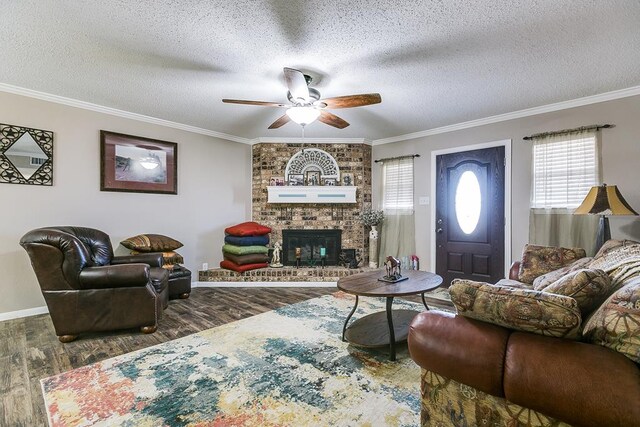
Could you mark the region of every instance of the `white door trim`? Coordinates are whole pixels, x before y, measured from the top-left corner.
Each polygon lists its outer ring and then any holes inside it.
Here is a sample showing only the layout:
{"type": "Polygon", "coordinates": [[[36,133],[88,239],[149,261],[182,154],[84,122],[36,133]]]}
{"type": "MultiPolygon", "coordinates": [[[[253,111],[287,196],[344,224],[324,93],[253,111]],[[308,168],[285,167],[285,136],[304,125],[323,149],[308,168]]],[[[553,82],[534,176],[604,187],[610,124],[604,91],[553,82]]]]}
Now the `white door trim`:
{"type": "Polygon", "coordinates": [[[471,145],[431,151],[431,196],[432,201],[430,212],[430,247],[430,269],[435,272],[436,264],[436,238],[435,233],[436,201],[436,156],[441,155],[483,149],[501,146],[505,146],[505,190],[504,204],[505,227],[504,234],[504,269],[505,277],[508,277],[508,272],[510,267],[511,251],[511,153],[512,139],[501,140],[471,145]]]}

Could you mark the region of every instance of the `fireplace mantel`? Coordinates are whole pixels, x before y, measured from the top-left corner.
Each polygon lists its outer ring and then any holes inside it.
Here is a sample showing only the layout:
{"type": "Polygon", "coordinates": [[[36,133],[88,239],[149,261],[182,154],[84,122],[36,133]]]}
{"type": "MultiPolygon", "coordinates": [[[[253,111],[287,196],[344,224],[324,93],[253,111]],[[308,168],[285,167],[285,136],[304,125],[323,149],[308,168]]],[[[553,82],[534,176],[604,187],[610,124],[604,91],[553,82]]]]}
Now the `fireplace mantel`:
{"type": "Polygon", "coordinates": [[[356,203],[356,186],[267,186],[268,196],[268,203],[329,203],[333,204],[338,203],[356,203]]]}

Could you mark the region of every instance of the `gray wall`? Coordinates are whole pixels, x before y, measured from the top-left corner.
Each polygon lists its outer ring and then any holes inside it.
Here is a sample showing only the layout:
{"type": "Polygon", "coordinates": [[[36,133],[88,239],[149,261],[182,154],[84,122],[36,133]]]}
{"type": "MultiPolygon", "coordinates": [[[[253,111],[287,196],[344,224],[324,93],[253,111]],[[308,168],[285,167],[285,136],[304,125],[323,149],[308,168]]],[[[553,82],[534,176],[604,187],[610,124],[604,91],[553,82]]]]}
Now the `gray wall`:
{"type": "Polygon", "coordinates": [[[54,185],[49,187],[9,184],[0,184],[0,272],[0,313],[44,306],[44,301],[26,253],[18,244],[20,237],[31,228],[54,225],[74,225],[98,228],[108,233],[118,252],[124,250],[117,244],[124,238],[144,232],[163,234],[176,238],[185,245],[177,251],[184,256],[186,266],[193,271],[195,280],[203,262],[208,262],[213,268],[220,260],[225,227],[250,218],[251,191],[250,146],[174,129],[6,93],[0,93],[0,121],[4,123],[54,131],[54,185]],[[100,192],[100,166],[99,133],[100,129],[170,141],[178,143],[178,195],[100,192]]]}
{"type": "MultiPolygon", "coordinates": [[[[512,253],[506,257],[508,262],[519,259],[523,245],[528,241],[528,216],[531,179],[531,144],[521,138],[535,133],[576,127],[585,125],[611,123],[617,127],[601,130],[603,177],[605,183],[617,186],[635,211],[640,209],[640,110],[640,95],[622,99],[533,116],[447,133],[387,144],[373,146],[373,159],[412,154],[421,154],[415,161],[416,251],[421,260],[421,269],[428,270],[433,268],[430,264],[431,233],[432,221],[430,214],[430,206],[418,206],[418,197],[429,196],[433,204],[434,196],[431,192],[431,151],[508,139],[512,139],[512,207],[512,253]]],[[[610,217],[612,237],[640,240],[640,219],[636,217],[610,217]]],[[[378,203],[378,193],[375,189],[380,187],[380,166],[374,163],[373,170],[374,206],[378,203]]]]}

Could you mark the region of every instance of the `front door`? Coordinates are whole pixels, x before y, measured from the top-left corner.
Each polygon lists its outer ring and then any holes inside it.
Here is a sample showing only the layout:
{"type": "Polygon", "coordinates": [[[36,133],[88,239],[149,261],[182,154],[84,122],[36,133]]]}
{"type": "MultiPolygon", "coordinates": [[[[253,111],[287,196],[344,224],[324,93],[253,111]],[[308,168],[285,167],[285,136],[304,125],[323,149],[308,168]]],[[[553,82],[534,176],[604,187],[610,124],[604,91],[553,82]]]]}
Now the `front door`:
{"type": "Polygon", "coordinates": [[[504,146],[436,156],[436,273],[443,277],[443,282],[447,287],[453,279],[458,278],[494,283],[504,277],[504,226],[505,150],[504,146]]]}

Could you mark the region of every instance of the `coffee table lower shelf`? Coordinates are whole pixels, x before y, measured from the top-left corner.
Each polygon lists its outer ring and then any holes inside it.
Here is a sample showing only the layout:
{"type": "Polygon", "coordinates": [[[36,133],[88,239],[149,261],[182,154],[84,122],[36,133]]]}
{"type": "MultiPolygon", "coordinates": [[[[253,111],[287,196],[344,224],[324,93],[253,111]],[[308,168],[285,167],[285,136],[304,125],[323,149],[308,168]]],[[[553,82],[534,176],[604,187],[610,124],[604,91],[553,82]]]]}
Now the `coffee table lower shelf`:
{"type": "MultiPolygon", "coordinates": [[[[382,311],[365,316],[354,321],[347,328],[344,336],[345,340],[352,344],[357,346],[371,348],[389,346],[390,342],[388,321],[386,312],[382,311]]],[[[395,343],[400,343],[407,339],[410,321],[420,312],[413,310],[402,309],[402,310],[392,310],[395,343]]]]}

